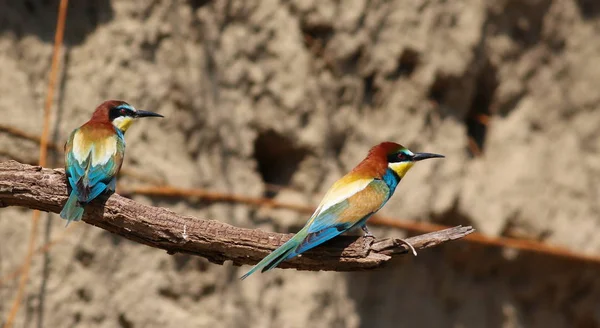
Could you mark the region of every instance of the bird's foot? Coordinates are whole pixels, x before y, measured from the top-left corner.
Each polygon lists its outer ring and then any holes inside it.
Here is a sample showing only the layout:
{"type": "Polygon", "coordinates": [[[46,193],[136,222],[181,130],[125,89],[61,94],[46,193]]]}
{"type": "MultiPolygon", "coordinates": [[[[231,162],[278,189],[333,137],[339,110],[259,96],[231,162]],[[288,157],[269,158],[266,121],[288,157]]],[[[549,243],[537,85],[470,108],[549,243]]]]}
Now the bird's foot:
{"type": "Polygon", "coordinates": [[[370,237],[375,238],[375,237],[369,230],[366,225],[364,225],[361,227],[362,229],[365,233],[364,237],[370,237]]]}
{"type": "Polygon", "coordinates": [[[417,256],[417,253],[415,249],[410,243],[403,239],[399,238],[397,238],[397,240],[402,242],[405,245],[409,247],[409,248],[412,252],[414,256],[417,256]]]}
{"type": "Polygon", "coordinates": [[[363,237],[365,238],[364,241],[364,246],[367,251],[370,247],[370,241],[367,239],[372,238],[374,241],[375,237],[368,229],[366,225],[363,225],[361,228],[365,233],[363,237]]]}

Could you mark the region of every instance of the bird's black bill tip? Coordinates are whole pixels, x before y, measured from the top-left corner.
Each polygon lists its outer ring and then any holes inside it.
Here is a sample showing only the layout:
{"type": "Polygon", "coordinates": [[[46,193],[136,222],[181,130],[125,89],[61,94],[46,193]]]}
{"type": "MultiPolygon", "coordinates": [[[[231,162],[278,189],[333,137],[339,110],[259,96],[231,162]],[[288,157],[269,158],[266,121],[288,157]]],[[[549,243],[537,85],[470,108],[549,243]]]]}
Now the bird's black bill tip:
{"type": "Polygon", "coordinates": [[[413,161],[419,161],[432,158],[445,158],[445,156],[440,154],[428,153],[415,153],[413,159],[413,161]]]}
{"type": "Polygon", "coordinates": [[[137,109],[135,117],[164,117],[163,115],[156,113],[148,111],[138,110],[137,109]]]}

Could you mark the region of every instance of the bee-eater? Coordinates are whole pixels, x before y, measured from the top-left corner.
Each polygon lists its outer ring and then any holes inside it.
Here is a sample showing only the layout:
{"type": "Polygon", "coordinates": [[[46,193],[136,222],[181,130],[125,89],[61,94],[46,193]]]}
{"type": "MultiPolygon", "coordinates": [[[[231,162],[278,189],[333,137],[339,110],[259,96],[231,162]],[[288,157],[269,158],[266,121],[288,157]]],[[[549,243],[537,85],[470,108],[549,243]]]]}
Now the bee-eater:
{"type": "Polygon", "coordinates": [[[398,184],[415,162],[431,158],[443,158],[443,155],[428,153],[414,153],[399,144],[391,142],[384,142],[371,148],[366,158],[361,162],[350,172],[340,179],[329,189],[313,214],[302,229],[289,240],[262,260],[240,279],[244,279],[259,269],[263,272],[270,270],[284,261],[292,258],[329,240],[353,228],[361,227],[367,236],[371,236],[365,224],[370,217],[384,206],[394,192],[398,184]]]}
{"type": "Polygon", "coordinates": [[[105,191],[112,193],[116,188],[116,177],[121,167],[125,152],[125,143],[124,134],[136,118],[143,117],[164,117],[159,114],[147,111],[137,110],[132,106],[123,101],[115,100],[110,100],[104,102],[97,107],[90,120],[72,132],[65,146],[65,171],[70,189],[70,195],[60,214],[62,218],[67,220],[67,225],[72,221],[80,221],[84,212],[84,206],[105,191]]]}

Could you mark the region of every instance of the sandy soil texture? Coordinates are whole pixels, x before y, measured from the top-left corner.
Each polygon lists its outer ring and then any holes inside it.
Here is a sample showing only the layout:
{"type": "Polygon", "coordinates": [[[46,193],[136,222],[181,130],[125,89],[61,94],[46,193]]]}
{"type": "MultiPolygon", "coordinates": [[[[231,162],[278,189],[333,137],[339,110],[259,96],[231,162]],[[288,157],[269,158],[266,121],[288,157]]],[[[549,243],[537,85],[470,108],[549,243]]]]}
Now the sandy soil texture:
{"type": "MultiPolygon", "coordinates": [[[[600,4],[592,0],[472,0],[440,1],[386,0],[198,1],[95,0],[70,2],[61,73],[53,120],[54,140],[61,145],[71,131],[88,119],[95,106],[107,98],[123,99],[138,108],[160,112],[167,119],[140,121],[128,131],[124,168],[172,185],[274,198],[304,204],[316,204],[331,184],[360,160],[371,146],[383,140],[398,141],[413,150],[446,154],[446,160],[420,163],[412,169],[382,213],[394,217],[448,224],[472,224],[482,233],[536,239],[590,254],[600,252],[600,99],[600,38],[600,4]],[[293,188],[274,192],[266,184],[288,185],[293,188]],[[474,157],[470,139],[476,143],[481,154],[474,157]]],[[[376,272],[342,273],[277,270],[239,282],[238,278],[248,267],[218,266],[199,258],[165,253],[121,239],[89,225],[80,224],[46,255],[34,258],[28,294],[15,327],[600,327],[600,283],[597,265],[457,243],[422,252],[417,258],[407,257],[376,272]]],[[[29,0],[0,3],[0,122],[40,135],[58,1],[29,0]]],[[[137,196],[136,200],[188,214],[224,221],[235,225],[284,232],[297,231],[307,216],[284,210],[258,209],[246,206],[137,196]]],[[[26,249],[30,211],[17,208],[0,209],[0,278],[8,274],[21,264],[26,249]]],[[[37,144],[0,132],[0,160],[37,161],[37,144]]],[[[64,220],[44,213],[39,244],[63,234],[64,220]]],[[[11,279],[0,284],[0,314],[8,313],[18,282],[11,279]]],[[[377,236],[404,234],[400,231],[372,227],[377,236]]],[[[148,183],[126,175],[119,182],[130,186],[148,183]]],[[[60,156],[52,156],[55,168],[63,165],[60,156]]]]}

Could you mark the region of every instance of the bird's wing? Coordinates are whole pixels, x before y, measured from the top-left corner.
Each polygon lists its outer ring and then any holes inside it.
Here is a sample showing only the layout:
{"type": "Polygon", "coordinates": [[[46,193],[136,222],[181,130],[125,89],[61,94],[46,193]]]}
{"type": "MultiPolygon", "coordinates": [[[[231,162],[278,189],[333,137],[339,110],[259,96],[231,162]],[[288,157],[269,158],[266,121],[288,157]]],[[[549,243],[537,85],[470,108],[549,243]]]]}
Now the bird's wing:
{"type": "Polygon", "coordinates": [[[331,207],[340,203],[366,188],[373,180],[373,178],[356,178],[349,174],[336,181],[333,185],[327,192],[321,201],[319,205],[311,217],[309,223],[321,213],[324,212],[331,207]]]}
{"type": "MultiPolygon", "coordinates": [[[[315,232],[321,230],[322,228],[337,225],[353,225],[368,215],[373,213],[380,209],[389,197],[389,188],[384,181],[377,179],[368,179],[369,182],[363,181],[359,184],[354,185],[355,192],[348,192],[345,197],[331,197],[336,201],[335,204],[327,204],[327,207],[323,206],[323,208],[311,218],[307,225],[309,226],[309,232],[315,232]]],[[[352,189],[347,189],[344,191],[349,191],[352,189]]]]}
{"type": "Polygon", "coordinates": [[[90,133],[90,129],[82,129],[74,130],[65,147],[66,153],[66,171],[71,188],[76,190],[80,202],[87,203],[96,197],[106,189],[118,172],[122,164],[124,152],[124,143],[121,136],[111,131],[94,131],[90,133]]]}
{"type": "Polygon", "coordinates": [[[366,219],[379,210],[387,201],[390,195],[390,189],[384,181],[377,179],[370,179],[366,186],[333,205],[328,206],[326,209],[321,211],[307,223],[307,234],[300,246],[298,247],[296,252],[300,253],[318,245],[346,231],[362,221],[366,219]]]}

